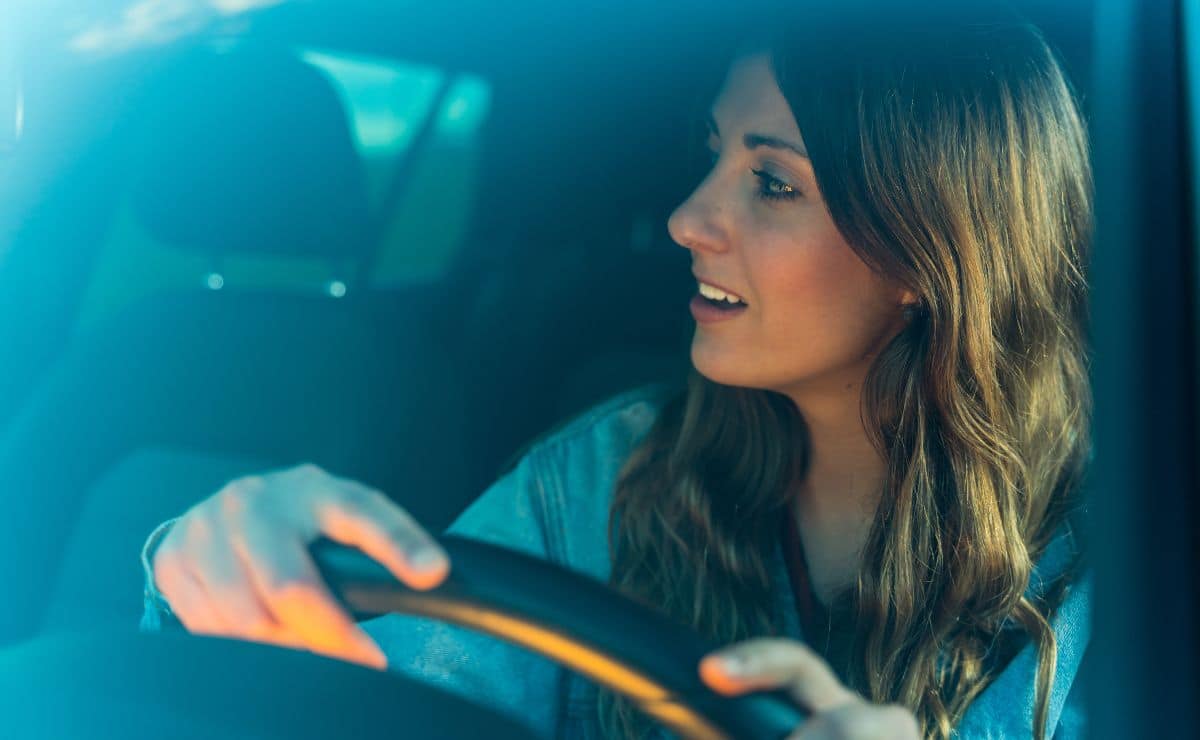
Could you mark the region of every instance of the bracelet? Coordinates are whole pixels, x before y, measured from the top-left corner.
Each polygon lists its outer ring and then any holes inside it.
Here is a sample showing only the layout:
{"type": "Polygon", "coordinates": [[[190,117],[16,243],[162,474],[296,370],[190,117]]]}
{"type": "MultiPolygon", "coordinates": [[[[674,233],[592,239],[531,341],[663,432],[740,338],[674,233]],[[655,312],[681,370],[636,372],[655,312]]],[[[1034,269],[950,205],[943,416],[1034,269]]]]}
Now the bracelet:
{"type": "Polygon", "coordinates": [[[176,517],[167,520],[158,525],[148,537],[141,551],[141,559],[144,575],[144,598],[169,615],[173,614],[169,604],[156,587],[151,560],[161,541],[173,524],[178,521],[180,517],[176,517]]]}

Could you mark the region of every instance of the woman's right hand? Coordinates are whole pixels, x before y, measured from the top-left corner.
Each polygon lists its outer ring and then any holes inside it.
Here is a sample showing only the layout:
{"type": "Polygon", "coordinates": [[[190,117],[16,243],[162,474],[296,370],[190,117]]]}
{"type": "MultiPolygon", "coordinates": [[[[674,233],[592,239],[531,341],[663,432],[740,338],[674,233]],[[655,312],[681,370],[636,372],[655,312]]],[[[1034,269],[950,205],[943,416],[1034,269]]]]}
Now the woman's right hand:
{"type": "Polygon", "coordinates": [[[306,548],[321,536],[356,547],[386,567],[399,581],[422,591],[439,585],[449,573],[449,560],[443,549],[411,516],[382,493],[353,481],[337,478],[310,464],[283,471],[235,480],[191,509],[172,526],[152,557],[154,583],[189,632],[245,639],[303,649],[381,669],[387,667],[384,653],[339,605],[322,580],[306,548]]]}

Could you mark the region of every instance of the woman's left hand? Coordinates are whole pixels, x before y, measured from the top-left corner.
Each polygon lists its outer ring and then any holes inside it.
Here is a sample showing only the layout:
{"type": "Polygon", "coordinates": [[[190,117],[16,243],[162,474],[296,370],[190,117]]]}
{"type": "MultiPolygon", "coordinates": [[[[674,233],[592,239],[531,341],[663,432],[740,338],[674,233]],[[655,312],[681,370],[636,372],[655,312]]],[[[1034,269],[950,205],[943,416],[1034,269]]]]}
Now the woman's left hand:
{"type": "Polygon", "coordinates": [[[758,638],[730,645],[705,657],[699,665],[700,676],[709,687],[721,694],[736,695],[756,690],[784,689],[799,703],[810,710],[811,716],[787,738],[807,740],[827,739],[850,740],[918,740],[920,735],[917,721],[912,712],[899,704],[875,705],[842,684],[827,663],[809,647],[794,640],[779,638],[758,638]]]}

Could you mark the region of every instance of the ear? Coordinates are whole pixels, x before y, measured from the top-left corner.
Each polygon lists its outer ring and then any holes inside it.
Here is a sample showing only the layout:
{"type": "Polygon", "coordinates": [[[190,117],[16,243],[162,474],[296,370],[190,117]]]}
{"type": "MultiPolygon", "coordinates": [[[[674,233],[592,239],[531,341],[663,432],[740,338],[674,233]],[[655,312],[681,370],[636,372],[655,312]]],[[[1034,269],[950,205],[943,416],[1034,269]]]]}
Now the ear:
{"type": "Polygon", "coordinates": [[[900,298],[899,302],[902,307],[916,307],[922,302],[914,291],[905,288],[900,294],[900,298]]]}

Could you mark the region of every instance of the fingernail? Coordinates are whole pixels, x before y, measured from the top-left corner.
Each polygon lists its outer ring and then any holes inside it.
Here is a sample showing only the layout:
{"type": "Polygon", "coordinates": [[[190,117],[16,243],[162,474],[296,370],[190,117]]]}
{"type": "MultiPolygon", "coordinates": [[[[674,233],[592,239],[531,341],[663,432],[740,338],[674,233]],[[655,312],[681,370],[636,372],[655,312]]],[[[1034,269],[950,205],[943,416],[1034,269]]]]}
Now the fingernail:
{"type": "Polygon", "coordinates": [[[719,660],[720,667],[727,675],[738,676],[744,674],[747,668],[746,662],[740,656],[722,656],[719,660]]]}
{"type": "Polygon", "coordinates": [[[409,557],[409,563],[413,568],[423,571],[432,571],[438,569],[444,564],[446,559],[438,550],[431,548],[419,548],[411,553],[409,557]]]}
{"type": "Polygon", "coordinates": [[[702,661],[700,673],[702,680],[711,688],[721,694],[732,696],[739,694],[745,689],[743,678],[734,671],[728,668],[728,656],[712,655],[707,657],[702,661]]]}

